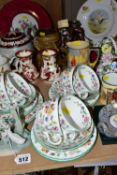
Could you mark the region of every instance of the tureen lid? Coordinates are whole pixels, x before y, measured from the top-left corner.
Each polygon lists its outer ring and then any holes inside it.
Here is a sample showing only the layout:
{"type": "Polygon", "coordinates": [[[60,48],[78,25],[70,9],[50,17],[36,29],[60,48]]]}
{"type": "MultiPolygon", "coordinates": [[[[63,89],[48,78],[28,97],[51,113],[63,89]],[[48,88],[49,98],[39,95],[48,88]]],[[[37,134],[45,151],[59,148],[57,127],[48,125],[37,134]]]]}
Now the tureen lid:
{"type": "Polygon", "coordinates": [[[6,34],[0,38],[0,46],[3,47],[11,47],[18,46],[22,45],[26,43],[30,40],[29,36],[26,36],[25,33],[20,32],[16,32],[12,31],[13,32],[10,32],[6,34]]]}

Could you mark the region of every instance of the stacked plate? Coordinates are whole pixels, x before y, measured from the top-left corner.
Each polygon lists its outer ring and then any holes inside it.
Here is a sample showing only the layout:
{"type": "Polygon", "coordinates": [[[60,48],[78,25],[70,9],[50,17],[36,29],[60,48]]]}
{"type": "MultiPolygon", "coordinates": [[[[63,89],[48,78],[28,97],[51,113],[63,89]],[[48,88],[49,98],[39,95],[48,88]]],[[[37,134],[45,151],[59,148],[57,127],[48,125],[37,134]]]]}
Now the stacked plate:
{"type": "Polygon", "coordinates": [[[60,98],[56,98],[55,100],[51,100],[44,102],[42,106],[39,111],[37,111],[36,119],[32,128],[31,133],[31,137],[32,143],[37,152],[41,155],[48,159],[58,161],[68,161],[73,160],[79,158],[83,156],[90,151],[94,144],[96,140],[97,133],[96,128],[90,114],[88,109],[82,101],[77,97],[73,95],[67,95],[60,98]]]}
{"type": "Polygon", "coordinates": [[[113,103],[115,104],[109,104],[105,106],[100,110],[99,115],[99,119],[98,128],[100,132],[104,135],[108,137],[115,138],[117,138],[117,103],[113,103]]]}
{"type": "Polygon", "coordinates": [[[80,64],[82,65],[77,65],[77,66],[70,69],[64,70],[58,78],[53,82],[51,87],[49,90],[49,95],[50,99],[55,99],[56,97],[63,96],[67,94],[74,94],[76,95],[88,105],[91,106],[95,105],[99,97],[100,93],[100,83],[98,77],[92,68],[86,65],[80,64]]]}

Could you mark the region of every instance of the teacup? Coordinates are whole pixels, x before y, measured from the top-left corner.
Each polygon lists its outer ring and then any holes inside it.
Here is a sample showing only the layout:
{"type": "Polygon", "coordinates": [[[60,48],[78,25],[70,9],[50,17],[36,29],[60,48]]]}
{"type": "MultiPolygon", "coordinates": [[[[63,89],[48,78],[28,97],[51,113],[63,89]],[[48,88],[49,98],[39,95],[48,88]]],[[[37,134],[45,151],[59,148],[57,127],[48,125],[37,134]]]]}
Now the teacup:
{"type": "Polygon", "coordinates": [[[51,101],[49,100],[43,103],[40,110],[37,111],[37,118],[39,114],[40,118],[41,119],[37,119],[39,120],[37,128],[38,128],[38,131],[43,133],[43,136],[42,141],[45,137],[47,139],[49,144],[54,145],[59,145],[62,141],[61,133],[62,135],[62,133],[59,121],[58,114],[58,104],[59,100],[58,98],[55,100],[51,100],[51,101]]]}
{"type": "Polygon", "coordinates": [[[79,74],[79,70],[78,69],[80,65],[77,65],[75,68],[73,75],[73,81],[72,79],[73,83],[73,86],[75,93],[76,94],[82,99],[84,100],[85,99],[88,97],[89,92],[85,85],[83,84],[82,79],[83,78],[82,75],[79,74]]]}
{"type": "Polygon", "coordinates": [[[93,69],[86,65],[80,65],[78,68],[79,75],[82,80],[83,83],[87,89],[88,89],[89,93],[93,93],[98,92],[100,88],[100,84],[98,76],[96,74],[93,69]]]}
{"type": "Polygon", "coordinates": [[[73,127],[77,130],[82,132],[83,131],[89,128],[91,124],[92,121],[91,116],[89,111],[83,102],[77,97],[73,95],[67,95],[62,97],[59,103],[59,109],[63,115],[66,121],[73,127]]]}
{"type": "Polygon", "coordinates": [[[111,73],[104,74],[102,78],[102,84],[105,88],[113,90],[117,89],[117,73],[115,72],[109,72],[111,73]]]}
{"type": "Polygon", "coordinates": [[[72,79],[73,74],[74,70],[74,66],[73,68],[64,70],[65,71],[61,72],[60,76],[52,83],[49,94],[50,99],[53,99],[54,98],[51,94],[50,92],[54,90],[54,89],[56,90],[55,99],[57,95],[58,97],[61,96],[69,94],[67,93],[71,94],[75,94],[75,92],[73,88],[72,79]]]}
{"type": "MultiPolygon", "coordinates": [[[[6,93],[5,84],[5,74],[1,73],[0,76],[0,85],[1,83],[0,88],[0,104],[4,104],[5,104],[4,108],[6,105],[6,111],[8,108],[8,104],[10,104],[10,103],[7,92],[6,93]]],[[[4,105],[2,105],[2,106],[3,106],[4,105]]]]}
{"type": "Polygon", "coordinates": [[[8,95],[11,102],[23,105],[31,98],[31,93],[32,95],[31,89],[27,82],[19,75],[13,72],[9,72],[11,73],[6,74],[5,87],[8,95]]]}

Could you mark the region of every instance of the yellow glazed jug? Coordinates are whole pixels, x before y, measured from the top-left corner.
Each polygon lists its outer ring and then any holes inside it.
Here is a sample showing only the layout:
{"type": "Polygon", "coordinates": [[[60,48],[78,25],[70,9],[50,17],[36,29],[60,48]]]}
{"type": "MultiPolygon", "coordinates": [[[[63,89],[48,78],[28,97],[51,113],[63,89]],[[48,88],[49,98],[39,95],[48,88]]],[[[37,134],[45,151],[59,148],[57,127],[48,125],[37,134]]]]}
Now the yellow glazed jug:
{"type": "Polygon", "coordinates": [[[68,67],[72,67],[78,64],[88,64],[89,53],[90,51],[89,47],[89,43],[88,41],[79,40],[75,41],[67,42],[68,52],[67,58],[68,60],[68,67]]]}

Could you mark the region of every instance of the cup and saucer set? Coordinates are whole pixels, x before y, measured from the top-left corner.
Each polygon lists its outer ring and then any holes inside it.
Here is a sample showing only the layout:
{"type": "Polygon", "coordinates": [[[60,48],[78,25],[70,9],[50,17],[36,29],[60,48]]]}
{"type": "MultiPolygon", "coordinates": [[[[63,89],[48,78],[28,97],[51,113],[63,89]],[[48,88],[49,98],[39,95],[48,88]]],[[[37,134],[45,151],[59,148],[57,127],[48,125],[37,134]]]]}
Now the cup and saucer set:
{"type": "Polygon", "coordinates": [[[85,104],[77,97],[73,95],[66,95],[66,96],[55,98],[57,99],[52,99],[47,101],[43,103],[41,109],[38,110],[36,114],[37,114],[31,132],[31,138],[33,146],[37,152],[38,153],[42,156],[48,159],[60,162],[65,162],[77,159],[85,155],[91,150],[95,143],[97,136],[97,131],[89,111],[85,104]]]}
{"type": "Polygon", "coordinates": [[[83,64],[79,64],[71,68],[69,68],[63,71],[57,79],[53,81],[51,86],[49,90],[49,98],[51,99],[55,99],[56,97],[63,96],[68,94],[72,94],[77,96],[88,106],[94,106],[97,102],[99,98],[100,94],[100,83],[99,79],[97,75],[93,69],[87,65],[83,64]]]}
{"type": "Polygon", "coordinates": [[[43,102],[43,98],[39,91],[38,93],[35,88],[30,84],[25,81],[19,74],[12,72],[6,72],[0,74],[0,85],[1,83],[0,90],[0,151],[0,156],[11,155],[16,153],[20,151],[31,143],[30,134],[30,133],[26,128],[25,126],[33,120],[35,119],[37,109],[40,108],[43,102]]]}

